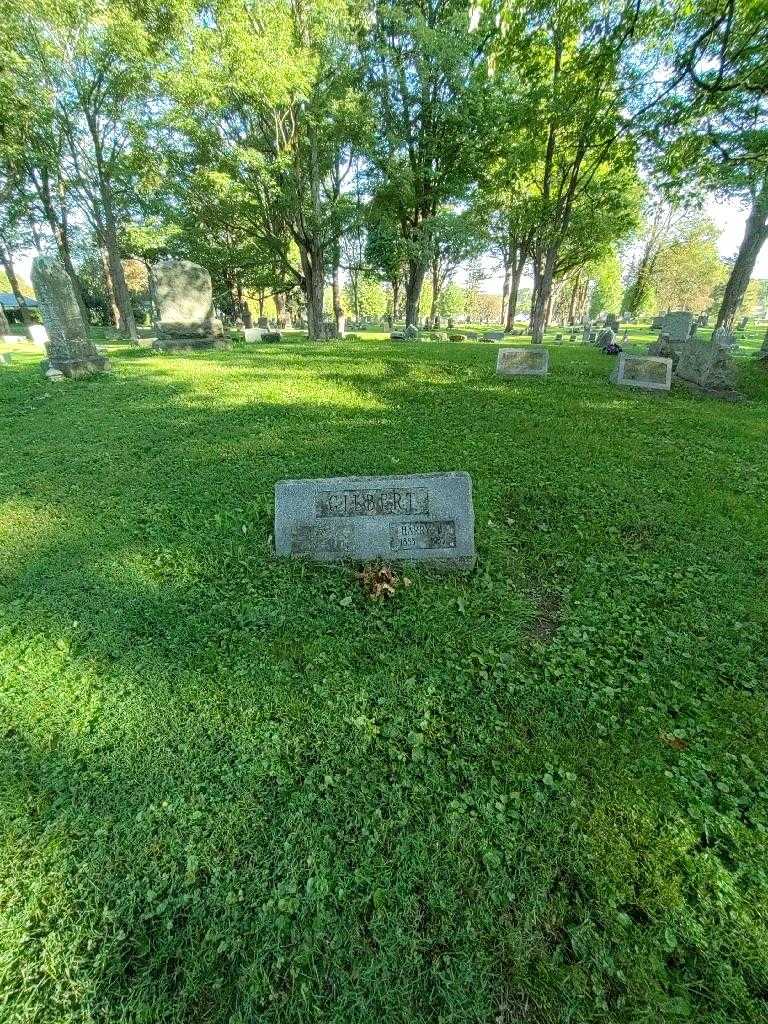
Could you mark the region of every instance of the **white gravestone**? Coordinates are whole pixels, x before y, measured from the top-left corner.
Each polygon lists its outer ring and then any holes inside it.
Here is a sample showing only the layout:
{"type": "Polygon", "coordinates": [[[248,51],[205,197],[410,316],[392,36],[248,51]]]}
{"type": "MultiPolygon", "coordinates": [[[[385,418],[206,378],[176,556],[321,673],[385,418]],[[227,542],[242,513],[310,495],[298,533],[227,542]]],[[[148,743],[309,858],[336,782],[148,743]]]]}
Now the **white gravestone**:
{"type": "Polygon", "coordinates": [[[275,488],[275,549],[278,557],[302,556],[318,561],[414,560],[442,563],[447,567],[469,570],[475,562],[474,521],[471,478],[468,473],[454,472],[404,476],[354,477],[279,481],[275,488]]]}
{"type": "Polygon", "coordinates": [[[255,343],[260,341],[263,333],[262,329],[257,327],[255,328],[243,328],[244,339],[246,343],[255,343]]]}
{"type": "Polygon", "coordinates": [[[44,325],[40,324],[31,324],[28,328],[32,341],[41,347],[44,348],[49,339],[48,333],[44,325]]]}
{"type": "Polygon", "coordinates": [[[670,391],[673,367],[673,360],[668,358],[620,353],[619,362],[612,379],[616,384],[648,390],[670,391]]]}
{"type": "Polygon", "coordinates": [[[533,345],[519,348],[502,348],[498,350],[496,373],[502,376],[544,376],[548,374],[549,351],[543,346],[536,346],[533,345]]]}

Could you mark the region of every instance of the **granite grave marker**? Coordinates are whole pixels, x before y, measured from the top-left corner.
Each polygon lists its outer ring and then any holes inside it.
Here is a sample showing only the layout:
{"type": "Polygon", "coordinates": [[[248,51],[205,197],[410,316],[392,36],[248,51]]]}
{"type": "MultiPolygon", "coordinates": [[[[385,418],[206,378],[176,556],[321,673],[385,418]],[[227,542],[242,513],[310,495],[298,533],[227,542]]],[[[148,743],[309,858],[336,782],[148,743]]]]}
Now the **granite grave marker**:
{"type": "Polygon", "coordinates": [[[620,385],[654,391],[670,391],[673,366],[672,359],[652,356],[634,355],[622,352],[619,357],[618,365],[612,377],[613,382],[620,385]]]}
{"type": "Polygon", "coordinates": [[[31,277],[47,337],[45,344],[47,359],[43,364],[45,369],[53,369],[70,378],[84,377],[110,370],[109,361],[87,337],[87,332],[75,296],[72,284],[63,266],[54,257],[38,256],[33,260],[31,277]]]}
{"type": "Polygon", "coordinates": [[[474,522],[471,477],[465,472],[454,472],[390,477],[345,477],[308,480],[282,480],[275,485],[275,548],[277,556],[288,557],[302,556],[318,561],[416,560],[434,562],[462,570],[471,568],[475,561],[474,522]]]}
{"type": "Polygon", "coordinates": [[[201,266],[190,261],[170,259],[155,264],[151,269],[152,293],[157,313],[157,337],[152,347],[161,350],[190,347],[195,348],[211,348],[223,335],[223,324],[213,316],[213,296],[210,274],[201,266]]]}
{"type": "Polygon", "coordinates": [[[516,348],[502,348],[498,350],[496,370],[497,374],[508,377],[517,376],[546,376],[548,372],[549,352],[544,346],[531,346],[516,348]]]}

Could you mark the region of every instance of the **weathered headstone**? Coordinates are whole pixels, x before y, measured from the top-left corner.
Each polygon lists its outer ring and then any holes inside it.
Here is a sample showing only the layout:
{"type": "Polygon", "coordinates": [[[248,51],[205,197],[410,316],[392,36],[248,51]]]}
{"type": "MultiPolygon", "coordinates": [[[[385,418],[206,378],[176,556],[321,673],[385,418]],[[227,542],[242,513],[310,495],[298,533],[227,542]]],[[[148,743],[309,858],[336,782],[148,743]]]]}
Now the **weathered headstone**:
{"type": "Polygon", "coordinates": [[[9,333],[10,330],[9,323],[2,305],[0,305],[0,337],[9,333]]]}
{"type": "Polygon", "coordinates": [[[157,313],[157,337],[153,347],[162,350],[187,347],[200,348],[210,348],[223,337],[223,326],[213,315],[213,298],[210,274],[201,266],[190,261],[170,259],[154,265],[151,269],[152,293],[157,313]]]}
{"type": "Polygon", "coordinates": [[[719,391],[731,391],[735,386],[735,369],[732,358],[728,350],[723,348],[715,341],[711,339],[707,341],[689,341],[683,348],[676,370],[676,376],[680,379],[691,383],[704,390],[719,391]]]}
{"type": "Polygon", "coordinates": [[[608,314],[606,317],[605,324],[606,328],[610,328],[617,336],[620,329],[620,320],[617,314],[608,314]]]}
{"type": "Polygon", "coordinates": [[[662,334],[657,340],[649,345],[646,352],[651,356],[671,359],[673,363],[673,369],[676,367],[679,360],[679,350],[672,345],[669,338],[666,334],[662,334]]]}
{"type": "Polygon", "coordinates": [[[673,367],[671,359],[651,356],[633,355],[622,352],[619,357],[618,365],[611,378],[614,383],[625,386],[655,391],[670,391],[673,367]]]}
{"type": "Polygon", "coordinates": [[[457,472],[405,476],[355,477],[279,481],[275,488],[275,548],[277,556],[301,556],[320,561],[416,560],[443,563],[459,569],[470,569],[475,562],[474,521],[471,478],[468,473],[457,472]]]}
{"type": "Polygon", "coordinates": [[[678,311],[666,313],[662,319],[662,324],[661,331],[669,335],[669,339],[672,344],[679,347],[686,342],[690,336],[694,322],[694,318],[692,313],[685,311],[678,311]]]}
{"type": "Polygon", "coordinates": [[[47,335],[45,346],[48,359],[43,363],[44,368],[53,368],[65,376],[73,378],[82,377],[108,371],[110,367],[109,361],[87,337],[86,327],[82,319],[71,282],[63,266],[53,257],[39,256],[33,260],[31,275],[32,282],[47,335]]]}
{"type": "Polygon", "coordinates": [[[650,327],[652,331],[661,331],[663,327],[664,318],[661,316],[657,316],[652,318],[651,322],[650,327]]]}
{"type": "Polygon", "coordinates": [[[261,328],[245,327],[243,330],[244,339],[246,343],[258,343],[262,338],[263,332],[261,328]]]}
{"type": "Polygon", "coordinates": [[[733,350],[738,348],[737,342],[734,334],[725,328],[721,327],[712,332],[712,341],[720,348],[728,350],[733,350]]]}
{"type": "Polygon", "coordinates": [[[612,327],[605,327],[598,332],[595,342],[597,347],[606,352],[611,350],[615,345],[616,337],[612,327]]]}
{"type": "Polygon", "coordinates": [[[267,317],[260,316],[257,320],[257,326],[262,329],[265,330],[269,329],[269,321],[267,317]]]}
{"type": "Polygon", "coordinates": [[[536,345],[531,345],[526,347],[514,348],[502,348],[498,350],[496,370],[497,374],[508,377],[517,376],[546,376],[548,372],[549,352],[544,346],[536,345]]]}

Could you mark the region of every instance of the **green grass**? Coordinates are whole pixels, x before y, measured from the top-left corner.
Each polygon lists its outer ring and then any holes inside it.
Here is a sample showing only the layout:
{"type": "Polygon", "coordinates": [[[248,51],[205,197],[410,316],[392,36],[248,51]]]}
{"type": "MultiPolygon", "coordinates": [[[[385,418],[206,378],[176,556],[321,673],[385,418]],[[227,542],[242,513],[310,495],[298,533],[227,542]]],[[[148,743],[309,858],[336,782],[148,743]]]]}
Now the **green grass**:
{"type": "Polygon", "coordinates": [[[742,403],[707,401],[680,389],[661,397],[617,388],[607,381],[615,361],[584,345],[553,346],[548,380],[502,380],[494,375],[496,344],[393,344],[369,338],[320,346],[299,342],[166,356],[114,347],[112,376],[50,386],[38,374],[39,355],[23,344],[0,374],[0,1014],[3,1024],[208,1024],[613,1022],[764,1022],[768,1011],[768,815],[765,742],[768,659],[768,373],[752,358],[739,359],[742,403]],[[408,570],[414,584],[383,604],[365,597],[351,568],[274,561],[270,549],[274,482],[282,477],[467,470],[474,481],[479,566],[466,579],[408,570]]]}

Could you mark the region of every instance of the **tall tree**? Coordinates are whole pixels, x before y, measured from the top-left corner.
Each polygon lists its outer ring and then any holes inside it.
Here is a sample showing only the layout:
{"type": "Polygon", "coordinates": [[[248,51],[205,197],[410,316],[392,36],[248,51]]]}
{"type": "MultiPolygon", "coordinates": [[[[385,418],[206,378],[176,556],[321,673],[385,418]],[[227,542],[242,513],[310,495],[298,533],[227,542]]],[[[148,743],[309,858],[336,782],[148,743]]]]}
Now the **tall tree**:
{"type": "Polygon", "coordinates": [[[676,87],[659,112],[656,124],[662,147],[661,165],[674,192],[686,184],[695,189],[706,189],[745,203],[748,209],[743,238],[726,283],[717,317],[717,326],[731,326],[742,301],[759,254],[768,236],[768,60],[768,21],[763,0],[701,0],[693,5],[680,0],[675,49],[671,59],[676,87]]]}
{"type": "Polygon", "coordinates": [[[216,0],[200,5],[200,15],[187,20],[177,45],[169,48],[167,81],[175,104],[171,121],[183,147],[189,146],[199,154],[199,166],[226,174],[243,184],[249,207],[249,225],[264,249],[273,246],[286,278],[302,288],[306,298],[310,338],[324,339],[323,296],[326,273],[332,269],[338,244],[340,188],[339,178],[340,155],[365,123],[357,103],[354,62],[350,59],[351,27],[345,0],[319,0],[311,5],[295,0],[255,3],[244,0],[216,0]],[[295,264],[282,240],[286,233],[295,245],[298,260],[295,264]]]}
{"type": "Polygon", "coordinates": [[[538,149],[532,177],[532,199],[536,203],[538,226],[532,246],[534,297],[532,313],[532,341],[542,341],[556,277],[570,269],[562,265],[561,251],[571,232],[578,209],[590,207],[598,179],[608,186],[615,175],[634,168],[634,145],[629,133],[628,98],[641,71],[630,59],[633,44],[646,30],[643,5],[635,0],[608,0],[599,7],[580,0],[532,0],[520,5],[501,0],[496,9],[504,30],[498,42],[498,62],[502,69],[511,62],[525,65],[520,100],[528,111],[528,132],[531,144],[538,149]]]}
{"type": "Polygon", "coordinates": [[[485,73],[483,59],[489,38],[488,26],[474,33],[468,32],[468,6],[459,0],[430,0],[426,3],[404,5],[393,0],[370,0],[370,33],[364,57],[367,84],[372,93],[379,127],[369,153],[375,173],[377,199],[389,208],[405,247],[407,263],[405,317],[409,326],[417,323],[421,290],[432,259],[432,224],[441,208],[463,197],[482,156],[482,138],[488,127],[483,113],[485,73]]]}

